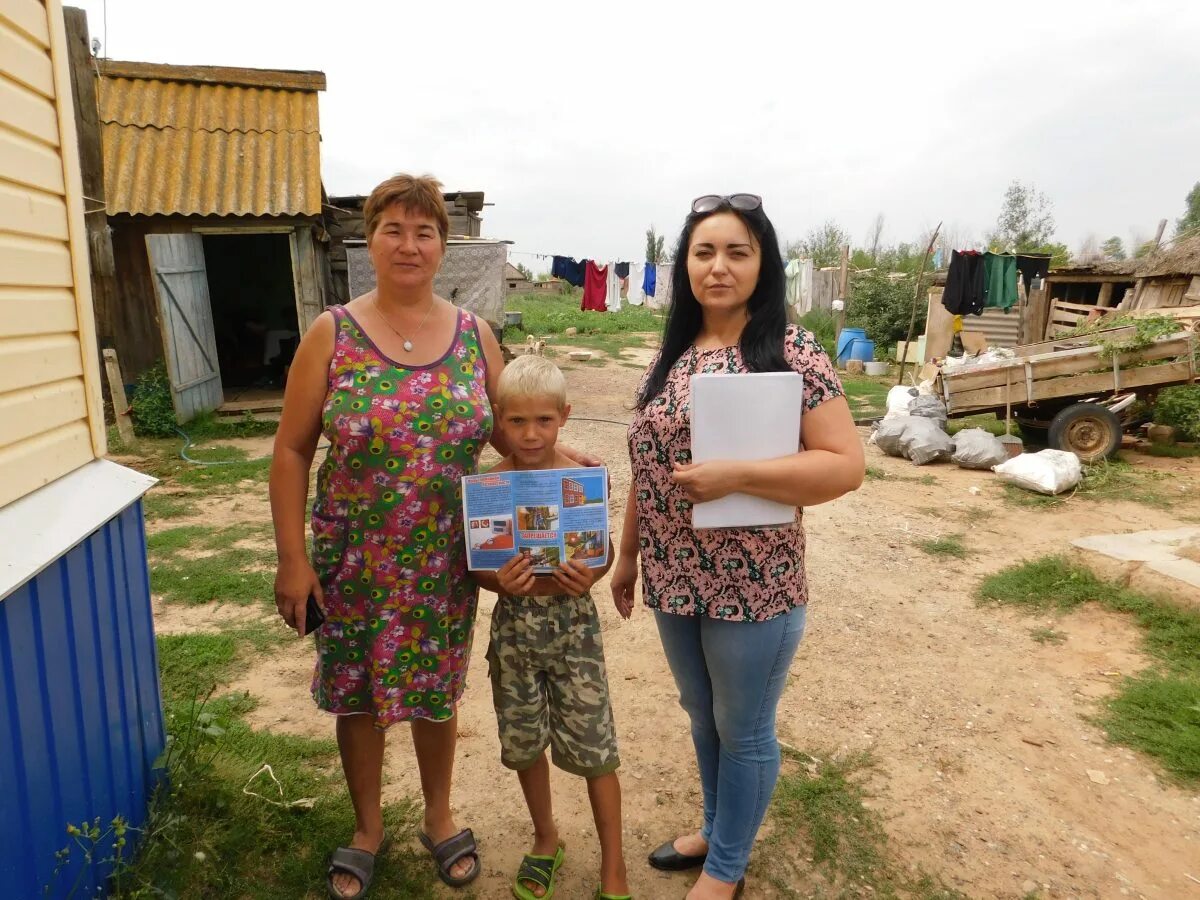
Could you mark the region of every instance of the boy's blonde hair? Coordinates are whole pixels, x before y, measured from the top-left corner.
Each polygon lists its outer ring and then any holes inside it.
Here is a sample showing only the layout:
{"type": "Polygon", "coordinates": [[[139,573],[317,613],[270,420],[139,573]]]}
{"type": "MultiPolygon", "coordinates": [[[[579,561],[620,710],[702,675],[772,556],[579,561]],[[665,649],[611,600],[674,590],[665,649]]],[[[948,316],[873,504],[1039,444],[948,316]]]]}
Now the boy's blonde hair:
{"type": "Polygon", "coordinates": [[[497,391],[496,404],[502,407],[508,400],[533,397],[548,397],[555,400],[560,411],[566,407],[566,379],[555,364],[544,357],[523,354],[506,365],[500,376],[497,391]]]}

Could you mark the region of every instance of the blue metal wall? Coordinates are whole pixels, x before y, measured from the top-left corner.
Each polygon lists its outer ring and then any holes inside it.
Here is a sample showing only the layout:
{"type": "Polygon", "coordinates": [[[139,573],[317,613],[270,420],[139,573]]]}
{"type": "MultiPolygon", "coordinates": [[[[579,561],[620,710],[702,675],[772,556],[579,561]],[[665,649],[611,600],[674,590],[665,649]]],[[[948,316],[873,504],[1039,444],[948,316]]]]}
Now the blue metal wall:
{"type": "MultiPolygon", "coordinates": [[[[66,825],[100,818],[103,828],[118,814],[140,826],[153,785],[152,764],[165,745],[150,597],[142,507],[140,501],[108,522],[0,604],[0,899],[40,898],[48,885],[50,897],[65,897],[82,874],[76,897],[93,896],[108,874],[101,864],[83,872],[83,853],[73,848],[71,864],[55,876],[56,852],[68,844],[66,825]]],[[[109,857],[111,841],[96,856],[109,857]]]]}

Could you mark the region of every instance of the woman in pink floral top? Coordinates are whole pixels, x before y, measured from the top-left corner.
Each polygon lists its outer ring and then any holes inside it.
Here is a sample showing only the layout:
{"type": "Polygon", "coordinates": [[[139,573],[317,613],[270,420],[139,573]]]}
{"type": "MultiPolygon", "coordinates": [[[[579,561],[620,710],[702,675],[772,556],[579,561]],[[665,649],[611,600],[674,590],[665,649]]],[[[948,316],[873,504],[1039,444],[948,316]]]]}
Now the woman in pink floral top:
{"type": "Polygon", "coordinates": [[[702,829],[664,844],[650,855],[650,864],[663,870],[705,867],[688,895],[689,900],[735,897],[741,893],[750,852],[779,773],[780,757],[775,731],[775,712],[791,662],[803,635],[807,597],[802,507],[830,501],[860,486],[865,470],[863,450],[834,368],[813,335],[787,324],[784,269],[775,232],[755,194],[698,197],[681,235],[674,268],[673,297],[661,350],[641,383],[629,439],[633,477],[612,588],[617,610],[627,618],[632,612],[640,557],[645,602],[654,612],[666,656],[691,723],[704,797],[702,829]],[[795,371],[805,376],[801,452],[782,458],[752,462],[691,462],[689,377],[696,373],[795,371]],[[746,493],[798,507],[794,525],[779,528],[696,530],[691,526],[691,505],[735,492],[746,493]]]}

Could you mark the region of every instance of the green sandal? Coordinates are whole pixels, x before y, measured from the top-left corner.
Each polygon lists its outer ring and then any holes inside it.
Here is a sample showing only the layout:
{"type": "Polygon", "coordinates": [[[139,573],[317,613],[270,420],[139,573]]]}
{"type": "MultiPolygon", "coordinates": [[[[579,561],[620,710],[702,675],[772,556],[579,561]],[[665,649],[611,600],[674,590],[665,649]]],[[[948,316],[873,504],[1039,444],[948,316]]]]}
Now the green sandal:
{"type": "Polygon", "coordinates": [[[563,846],[559,846],[554,856],[546,856],[526,854],[523,859],[514,882],[512,891],[517,900],[550,900],[555,891],[554,879],[558,870],[563,864],[565,850],[563,846]],[[540,898],[521,882],[531,882],[545,888],[546,892],[540,898]]]}
{"type": "Polygon", "coordinates": [[[604,893],[601,888],[597,888],[594,898],[594,900],[632,900],[632,895],[619,895],[604,893]]]}

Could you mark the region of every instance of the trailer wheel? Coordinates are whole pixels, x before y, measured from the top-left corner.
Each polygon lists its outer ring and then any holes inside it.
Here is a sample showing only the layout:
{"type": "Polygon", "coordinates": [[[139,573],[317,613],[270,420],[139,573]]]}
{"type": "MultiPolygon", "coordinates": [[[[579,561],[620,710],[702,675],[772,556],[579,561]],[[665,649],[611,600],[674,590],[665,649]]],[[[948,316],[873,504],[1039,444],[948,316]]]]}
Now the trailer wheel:
{"type": "Polygon", "coordinates": [[[1075,453],[1084,464],[1094,464],[1115,454],[1120,446],[1122,437],[1122,427],[1116,415],[1104,406],[1092,403],[1076,403],[1057,413],[1050,426],[1048,435],[1050,447],[1075,453]]]}

